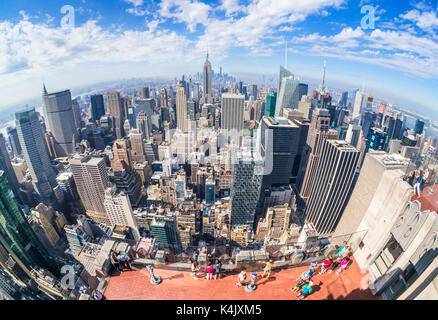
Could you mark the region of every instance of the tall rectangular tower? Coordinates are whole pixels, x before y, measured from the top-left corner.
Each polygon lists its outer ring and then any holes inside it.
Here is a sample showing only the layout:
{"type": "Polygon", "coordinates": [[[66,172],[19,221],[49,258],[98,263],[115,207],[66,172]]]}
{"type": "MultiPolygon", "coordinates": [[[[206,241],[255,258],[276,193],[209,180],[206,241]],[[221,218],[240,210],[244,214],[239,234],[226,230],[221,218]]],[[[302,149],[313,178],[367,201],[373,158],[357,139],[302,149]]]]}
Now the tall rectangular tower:
{"type": "Polygon", "coordinates": [[[221,131],[221,135],[224,140],[225,144],[229,142],[236,146],[240,146],[241,136],[244,124],[244,106],[245,96],[236,94],[223,94],[222,97],[221,131]]]}
{"type": "Polygon", "coordinates": [[[322,147],[321,154],[321,158],[315,173],[315,177],[307,204],[306,211],[306,221],[313,225],[314,229],[321,235],[329,234],[334,231],[340,219],[346,203],[352,185],[360,155],[359,151],[344,141],[336,140],[325,140],[322,147]]]}
{"type": "Polygon", "coordinates": [[[114,127],[117,140],[123,138],[124,134],[123,126],[124,122],[124,113],[122,101],[121,97],[119,92],[113,92],[115,93],[111,93],[107,94],[108,104],[108,112],[114,119],[114,127]]]}
{"type": "Polygon", "coordinates": [[[73,158],[69,159],[69,162],[80,198],[88,216],[97,222],[102,223],[107,225],[111,225],[110,221],[105,211],[104,204],[105,191],[110,185],[104,158],[99,158],[91,157],[87,155],[75,155],[73,158]]]}

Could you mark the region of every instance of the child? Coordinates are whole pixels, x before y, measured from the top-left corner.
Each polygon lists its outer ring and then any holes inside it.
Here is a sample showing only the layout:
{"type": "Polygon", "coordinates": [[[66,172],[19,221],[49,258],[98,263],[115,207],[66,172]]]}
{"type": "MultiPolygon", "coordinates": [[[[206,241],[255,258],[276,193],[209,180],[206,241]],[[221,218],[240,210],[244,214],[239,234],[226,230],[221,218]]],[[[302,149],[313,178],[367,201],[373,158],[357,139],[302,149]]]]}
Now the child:
{"type": "Polygon", "coordinates": [[[320,270],[319,274],[323,274],[324,273],[329,269],[333,262],[333,260],[330,256],[328,259],[325,259],[321,266],[321,272],[320,270]]]}
{"type": "Polygon", "coordinates": [[[312,293],[313,289],[312,287],[313,283],[314,282],[310,281],[309,284],[305,284],[302,289],[301,291],[296,297],[301,299],[301,300],[305,298],[312,293]]]}
{"type": "Polygon", "coordinates": [[[292,291],[297,292],[301,289],[304,283],[304,282],[301,277],[300,277],[296,279],[296,284],[294,288],[293,287],[292,291]]]}
{"type": "Polygon", "coordinates": [[[273,264],[273,260],[271,258],[269,261],[265,263],[266,265],[264,269],[264,273],[263,273],[262,277],[263,279],[266,275],[266,277],[269,278],[271,273],[273,264]]]}
{"type": "Polygon", "coordinates": [[[246,271],[244,270],[242,270],[238,277],[238,282],[236,284],[237,287],[242,287],[240,286],[244,285],[244,281],[246,280],[246,271]]]}
{"type": "Polygon", "coordinates": [[[214,269],[212,265],[211,261],[209,261],[207,267],[205,269],[206,275],[206,279],[208,280],[212,280],[214,269]]]}

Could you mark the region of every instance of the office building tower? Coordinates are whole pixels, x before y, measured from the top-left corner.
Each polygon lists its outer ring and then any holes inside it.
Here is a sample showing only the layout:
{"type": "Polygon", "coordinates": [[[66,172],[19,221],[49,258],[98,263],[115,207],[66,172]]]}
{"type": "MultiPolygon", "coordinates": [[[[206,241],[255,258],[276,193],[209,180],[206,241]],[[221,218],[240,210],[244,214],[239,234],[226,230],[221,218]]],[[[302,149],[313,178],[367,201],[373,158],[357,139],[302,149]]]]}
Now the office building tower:
{"type": "Polygon", "coordinates": [[[159,249],[174,249],[178,243],[177,228],[175,218],[175,216],[155,216],[150,226],[150,231],[154,238],[159,249]]]}
{"type": "Polygon", "coordinates": [[[245,99],[243,95],[231,94],[223,94],[222,98],[221,131],[222,141],[224,144],[231,143],[236,146],[239,146],[243,129],[244,123],[244,103],[245,99]]]}
{"type": "Polygon", "coordinates": [[[326,139],[336,139],[338,134],[336,130],[330,129],[329,125],[330,117],[328,110],[324,109],[317,109],[313,114],[312,121],[310,126],[303,158],[298,178],[298,188],[300,191],[300,196],[303,201],[306,202],[310,195],[315,178],[315,173],[319,164],[323,144],[326,139]]]}
{"type": "Polygon", "coordinates": [[[350,123],[348,127],[348,128],[345,140],[350,144],[353,146],[357,148],[359,142],[362,135],[362,129],[360,125],[358,125],[350,123]]]}
{"type": "Polygon", "coordinates": [[[306,95],[308,95],[308,84],[300,83],[299,84],[299,97],[298,101],[301,101],[302,97],[306,95]]]}
{"type": "Polygon", "coordinates": [[[16,121],[16,126],[23,153],[27,166],[32,178],[32,182],[35,190],[40,196],[43,203],[49,204],[52,199],[53,193],[52,189],[56,186],[56,177],[54,169],[50,165],[50,161],[48,152],[40,122],[34,108],[29,110],[15,113],[16,121]]]}
{"type": "Polygon", "coordinates": [[[209,60],[208,61],[209,56],[207,52],[207,54],[206,61],[205,61],[203,69],[203,102],[206,103],[212,103],[212,97],[213,99],[212,90],[212,66],[209,60]]]}
{"type": "Polygon", "coordinates": [[[235,154],[232,165],[232,176],[233,181],[231,187],[231,227],[245,225],[252,230],[253,228],[256,207],[259,199],[264,165],[260,155],[243,149],[237,150],[233,147],[233,153],[235,154]]]}
{"type": "Polygon", "coordinates": [[[339,106],[344,107],[346,107],[348,102],[348,92],[344,92],[343,91],[342,96],[339,102],[339,106]]]}
{"type": "Polygon", "coordinates": [[[353,102],[353,112],[352,117],[354,118],[362,114],[363,111],[367,108],[368,100],[368,95],[365,94],[360,92],[357,92],[355,96],[355,100],[353,102]]]}
{"type": "MultiPolygon", "coordinates": [[[[78,100],[73,100],[72,103],[72,108],[74,119],[75,128],[75,132],[74,134],[76,137],[82,127],[82,123],[80,107],[78,102],[76,101],[78,100]]],[[[74,148],[74,145],[73,146],[74,148]]]]}
{"type": "Polygon", "coordinates": [[[121,139],[115,141],[113,145],[113,160],[111,160],[111,167],[115,172],[120,171],[125,171],[123,170],[130,171],[132,168],[132,160],[130,150],[130,145],[129,140],[125,139],[121,139]]]}
{"type": "Polygon", "coordinates": [[[53,93],[48,94],[44,86],[43,97],[43,110],[47,131],[52,133],[55,141],[55,150],[58,157],[65,157],[73,152],[73,136],[76,130],[74,119],[74,115],[72,107],[72,102],[70,90],[53,93]]]}
{"type": "Polygon", "coordinates": [[[150,91],[149,87],[146,87],[142,88],[142,95],[143,99],[149,99],[150,97],[150,91]]]}
{"type": "Polygon", "coordinates": [[[162,199],[163,203],[169,204],[175,207],[176,207],[177,203],[177,196],[176,192],[175,179],[172,177],[161,177],[160,182],[160,186],[162,199]]]}
{"type": "Polygon", "coordinates": [[[22,150],[19,139],[17,130],[15,129],[17,128],[8,127],[7,130],[8,140],[13,152],[14,156],[18,156],[22,154],[22,150]]]}
{"type": "Polygon", "coordinates": [[[161,108],[169,107],[168,106],[168,97],[167,90],[164,88],[162,88],[160,92],[160,104],[161,108]]]}
{"type": "Polygon", "coordinates": [[[293,75],[282,77],[281,82],[281,86],[280,86],[275,109],[275,116],[282,116],[283,112],[283,109],[298,109],[299,97],[299,80],[293,75]]]}
{"type": "Polygon", "coordinates": [[[377,114],[370,111],[364,111],[362,115],[361,127],[362,127],[364,137],[368,137],[369,132],[375,122],[377,118],[377,114]]]}
{"type": "Polygon", "coordinates": [[[263,242],[266,238],[273,239],[280,239],[286,231],[287,232],[291,221],[292,209],[286,204],[282,204],[280,205],[271,207],[267,209],[265,218],[261,221],[259,223],[257,227],[257,239],[263,242]]]}
{"type": "Polygon", "coordinates": [[[273,186],[288,185],[291,177],[294,164],[298,151],[300,136],[300,127],[289,119],[277,117],[262,118],[261,128],[260,151],[261,156],[265,159],[265,167],[269,174],[263,176],[262,185],[262,191],[273,186]]]}
{"type": "Polygon", "coordinates": [[[124,137],[123,125],[124,125],[124,117],[123,102],[119,92],[112,93],[107,93],[107,111],[109,115],[113,118],[113,125],[117,140],[124,137]]]}
{"type": "Polygon", "coordinates": [[[19,196],[19,184],[8,153],[6,147],[5,140],[3,136],[4,135],[0,133],[0,170],[2,170],[9,184],[15,195],[19,196]]]}
{"type": "Polygon", "coordinates": [[[315,173],[315,177],[305,211],[306,215],[306,221],[311,224],[316,232],[321,235],[329,234],[334,231],[344,210],[348,198],[355,174],[360,155],[359,151],[344,141],[336,140],[325,140],[322,147],[321,154],[321,158],[315,173]]]}
{"type": "Polygon", "coordinates": [[[189,122],[187,106],[187,99],[185,91],[185,88],[182,86],[177,86],[176,101],[176,107],[177,125],[177,129],[185,133],[189,131],[189,122]]]}
{"type": "Polygon", "coordinates": [[[105,191],[104,206],[109,220],[112,226],[120,226],[129,227],[132,234],[135,240],[139,240],[140,237],[137,224],[133,214],[131,203],[128,196],[123,191],[121,192],[117,191],[116,186],[109,188],[105,191]]]}
{"type": "Polygon", "coordinates": [[[90,99],[91,101],[91,114],[93,121],[98,122],[101,118],[101,117],[105,115],[104,99],[102,94],[97,94],[96,95],[92,95],[90,99]]]}
{"type": "Polygon", "coordinates": [[[417,119],[415,123],[414,133],[415,135],[419,135],[423,134],[425,124],[423,120],[417,119]]]}
{"type": "Polygon", "coordinates": [[[150,135],[150,131],[149,120],[145,112],[141,111],[137,114],[136,121],[136,128],[139,130],[143,137],[143,139],[149,139],[150,135]]]}
{"type": "Polygon", "coordinates": [[[271,117],[275,116],[275,109],[277,98],[277,94],[276,92],[272,92],[272,93],[267,94],[266,99],[266,103],[265,116],[267,117],[271,117]]]}
{"type": "Polygon", "coordinates": [[[136,117],[136,107],[132,106],[129,106],[128,109],[128,119],[127,119],[129,122],[130,128],[134,128],[135,129],[137,128],[136,117]]]}
{"type": "MultiPolygon", "coordinates": [[[[357,182],[343,215],[335,231],[334,236],[339,236],[351,234],[357,231],[363,231],[364,229],[359,230],[359,226],[364,216],[370,212],[375,211],[375,215],[379,215],[379,210],[384,207],[379,203],[387,202],[387,196],[392,197],[399,197],[403,193],[394,193],[393,188],[397,183],[393,179],[399,180],[404,174],[408,166],[408,160],[397,154],[389,154],[383,151],[378,151],[366,154],[363,166],[357,182]],[[372,205],[373,201],[377,204],[372,205]]],[[[400,201],[392,201],[386,205],[391,206],[394,210],[394,204],[400,201]]]]}
{"type": "Polygon", "coordinates": [[[78,196],[77,191],[72,172],[70,171],[66,171],[62,173],[56,178],[56,180],[58,185],[60,189],[63,194],[65,199],[70,201],[79,199],[78,198],[78,196]]]}
{"type": "Polygon", "coordinates": [[[109,177],[110,182],[116,186],[118,191],[123,192],[129,197],[131,205],[134,207],[137,207],[141,199],[142,193],[142,185],[141,176],[134,170],[124,170],[122,171],[116,171],[110,172],[109,177]]]}
{"type": "Polygon", "coordinates": [[[205,183],[205,200],[207,205],[213,205],[215,202],[215,181],[212,179],[207,179],[205,183]]]}
{"type": "Polygon", "coordinates": [[[105,210],[103,203],[104,201],[105,191],[110,185],[104,158],[97,158],[86,155],[75,155],[69,161],[78,193],[87,215],[96,222],[111,225],[105,210]]]}
{"type": "Polygon", "coordinates": [[[58,274],[57,266],[51,262],[48,253],[31,228],[17,204],[15,196],[10,189],[6,176],[3,171],[0,171],[0,205],[2,209],[0,211],[0,245],[5,248],[9,255],[9,260],[8,265],[11,266],[17,263],[22,270],[30,277],[30,271],[36,266],[42,267],[58,274]]]}
{"type": "Polygon", "coordinates": [[[129,140],[130,138],[131,150],[131,158],[133,162],[137,162],[142,163],[146,161],[146,158],[144,150],[144,141],[143,136],[138,129],[132,129],[130,133],[129,140]]]}
{"type": "Polygon", "coordinates": [[[386,150],[388,146],[387,141],[388,141],[386,132],[379,128],[371,128],[368,135],[366,145],[365,153],[366,153],[371,149],[376,150],[374,151],[381,150],[386,150]]]}

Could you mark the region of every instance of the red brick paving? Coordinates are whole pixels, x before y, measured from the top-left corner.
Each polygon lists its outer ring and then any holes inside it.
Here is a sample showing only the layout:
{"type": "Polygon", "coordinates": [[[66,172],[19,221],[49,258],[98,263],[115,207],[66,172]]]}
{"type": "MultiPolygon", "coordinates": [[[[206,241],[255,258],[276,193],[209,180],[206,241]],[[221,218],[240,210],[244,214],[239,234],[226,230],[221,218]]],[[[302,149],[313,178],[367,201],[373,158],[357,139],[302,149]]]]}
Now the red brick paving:
{"type": "MultiPolygon", "coordinates": [[[[149,281],[149,272],[145,269],[138,269],[111,277],[105,296],[109,300],[297,300],[296,295],[291,289],[295,284],[295,279],[309,268],[297,268],[273,272],[269,280],[265,279],[257,281],[258,288],[254,293],[247,293],[243,287],[236,288],[237,274],[227,275],[222,279],[208,281],[204,278],[196,280],[187,272],[180,272],[164,270],[156,270],[156,274],[164,280],[159,286],[152,286],[149,281]]],[[[314,283],[314,292],[306,300],[342,299],[351,300],[375,300],[380,298],[373,296],[370,290],[360,288],[363,276],[358,267],[354,262],[347,270],[338,275],[334,273],[330,274],[316,275],[312,279],[314,283]]],[[[247,279],[251,278],[249,273],[247,279]]]]}

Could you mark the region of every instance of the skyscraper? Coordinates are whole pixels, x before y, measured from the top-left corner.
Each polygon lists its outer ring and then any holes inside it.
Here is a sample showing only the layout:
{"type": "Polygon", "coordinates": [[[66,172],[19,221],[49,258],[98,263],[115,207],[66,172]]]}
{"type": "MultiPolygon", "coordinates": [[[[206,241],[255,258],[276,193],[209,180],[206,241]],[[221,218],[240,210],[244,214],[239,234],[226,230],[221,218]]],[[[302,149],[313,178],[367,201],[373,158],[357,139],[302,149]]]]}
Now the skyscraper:
{"type": "Polygon", "coordinates": [[[321,158],[315,173],[315,177],[307,204],[306,211],[306,221],[311,224],[320,235],[328,234],[334,231],[345,207],[347,199],[350,193],[352,184],[360,155],[359,151],[344,141],[332,140],[324,140],[321,152],[321,158]]]}
{"type": "Polygon", "coordinates": [[[187,99],[185,91],[185,88],[182,86],[177,86],[176,101],[176,107],[177,125],[177,129],[185,133],[189,131],[189,122],[187,108],[187,99]]]}
{"type": "Polygon", "coordinates": [[[96,121],[100,120],[101,117],[105,115],[105,111],[103,95],[99,94],[97,94],[91,96],[91,115],[93,120],[96,121]]]}
{"type": "Polygon", "coordinates": [[[271,117],[275,116],[275,110],[277,98],[277,92],[272,92],[266,95],[266,105],[265,116],[267,117],[271,117]]]}
{"type": "Polygon", "coordinates": [[[56,265],[50,264],[49,255],[27,222],[23,214],[16,203],[15,196],[10,189],[6,177],[2,171],[0,171],[0,205],[2,209],[0,211],[0,244],[5,248],[13,262],[8,263],[9,266],[16,262],[22,270],[30,277],[30,272],[36,265],[54,272],[59,273],[56,269],[56,265]]]}
{"type": "Polygon", "coordinates": [[[244,123],[244,104],[245,98],[243,95],[233,94],[222,94],[222,103],[221,126],[221,135],[224,139],[223,141],[226,145],[229,141],[237,146],[239,146],[244,123]]]}
{"type": "Polygon", "coordinates": [[[43,99],[43,111],[47,128],[47,131],[51,132],[55,141],[55,149],[57,157],[65,157],[73,152],[73,136],[76,130],[74,119],[74,115],[72,107],[72,102],[70,90],[52,93],[48,94],[45,86],[44,88],[42,97],[43,99]]]}
{"type": "Polygon", "coordinates": [[[208,61],[209,56],[207,52],[207,56],[203,69],[203,91],[204,89],[203,99],[204,103],[211,103],[212,101],[212,66],[209,60],[208,61]]]}
{"type": "Polygon", "coordinates": [[[308,95],[308,84],[300,83],[299,83],[299,101],[301,101],[301,100],[304,95],[308,95]]]}
{"type": "Polygon", "coordinates": [[[364,111],[367,107],[368,99],[368,95],[365,94],[360,92],[357,92],[355,96],[355,100],[353,102],[353,112],[352,117],[354,118],[360,115],[361,115],[362,111],[364,111]]]}
{"type": "Polygon", "coordinates": [[[299,97],[299,80],[291,73],[285,69],[280,71],[280,77],[283,74],[291,74],[280,78],[280,86],[275,109],[275,116],[282,116],[283,112],[283,109],[298,109],[299,97]]]}
{"type": "Polygon", "coordinates": [[[319,163],[323,144],[326,139],[336,139],[338,134],[336,130],[330,129],[329,125],[330,117],[328,110],[324,109],[318,109],[313,113],[311,125],[310,126],[303,158],[299,174],[298,188],[300,191],[300,196],[303,201],[306,202],[310,195],[312,186],[314,185],[315,173],[319,163]]]}
{"type": "Polygon", "coordinates": [[[108,93],[107,96],[108,106],[107,110],[109,114],[113,117],[114,121],[114,127],[117,140],[123,138],[124,134],[123,130],[124,120],[124,113],[122,100],[119,92],[115,92],[113,93],[108,93]]]}
{"type": "Polygon", "coordinates": [[[21,155],[22,151],[18,135],[16,128],[8,127],[7,130],[8,140],[11,147],[15,156],[21,155]]]}
{"type": "Polygon", "coordinates": [[[107,225],[111,225],[110,221],[106,213],[103,203],[104,201],[105,191],[110,185],[104,158],[97,158],[86,155],[74,155],[69,161],[79,196],[88,216],[98,223],[102,223],[107,225]]]}
{"type": "Polygon", "coordinates": [[[263,162],[258,154],[241,149],[233,148],[234,157],[233,158],[232,173],[233,181],[231,187],[231,227],[244,225],[252,229],[253,227],[256,207],[259,199],[263,174],[263,162]]]}
{"type": "Polygon", "coordinates": [[[53,193],[52,189],[56,186],[56,177],[54,169],[50,165],[50,161],[46,144],[43,135],[41,124],[35,111],[33,108],[29,110],[15,113],[16,121],[16,126],[21,146],[23,150],[23,154],[28,168],[32,178],[32,182],[36,192],[41,196],[41,200],[47,204],[51,204],[53,193]]]}
{"type": "Polygon", "coordinates": [[[129,227],[132,234],[137,241],[140,237],[137,224],[135,219],[133,215],[132,207],[128,196],[123,192],[118,192],[115,186],[110,188],[105,191],[104,206],[109,219],[112,226],[120,226],[129,227]]]}
{"type": "Polygon", "coordinates": [[[149,87],[146,87],[142,88],[142,96],[145,100],[146,99],[150,98],[150,91],[149,87]]]}
{"type": "Polygon", "coordinates": [[[267,167],[266,161],[271,161],[272,170],[270,170],[269,174],[263,176],[262,185],[263,190],[272,186],[288,185],[292,174],[292,169],[294,165],[295,158],[298,152],[300,136],[300,127],[292,121],[284,118],[274,117],[265,118],[265,116],[262,120],[261,128],[260,151],[261,156],[265,159],[265,167],[267,167]]]}
{"type": "Polygon", "coordinates": [[[9,183],[10,187],[13,191],[15,195],[19,196],[19,184],[15,173],[13,168],[6,148],[5,141],[3,134],[0,133],[0,170],[2,170],[9,183]]]}
{"type": "Polygon", "coordinates": [[[423,121],[419,119],[417,119],[415,124],[414,133],[416,135],[421,135],[423,133],[424,129],[424,125],[425,125],[424,121],[423,121]]]}
{"type": "Polygon", "coordinates": [[[339,105],[342,107],[346,107],[348,102],[348,90],[347,92],[343,92],[342,95],[341,100],[340,98],[339,105]]]}

